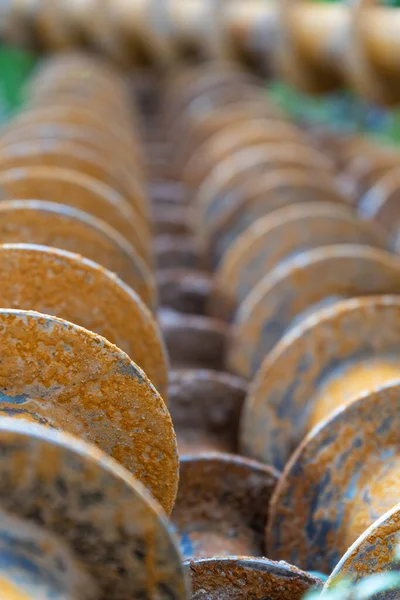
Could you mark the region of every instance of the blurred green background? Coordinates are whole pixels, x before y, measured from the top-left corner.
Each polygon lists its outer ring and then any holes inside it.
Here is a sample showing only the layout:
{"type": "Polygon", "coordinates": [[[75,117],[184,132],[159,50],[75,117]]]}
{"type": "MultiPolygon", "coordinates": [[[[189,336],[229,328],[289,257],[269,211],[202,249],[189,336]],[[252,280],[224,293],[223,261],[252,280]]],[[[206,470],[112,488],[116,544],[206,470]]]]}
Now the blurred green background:
{"type": "MultiPolygon", "coordinates": [[[[346,90],[326,97],[312,98],[299,93],[279,81],[268,85],[268,91],[285,110],[294,118],[309,122],[347,131],[367,131],[372,135],[390,143],[400,144],[400,110],[388,111],[375,107],[366,105],[363,101],[346,90]]],[[[37,59],[33,54],[0,46],[0,122],[5,119],[20,106],[23,99],[22,89],[23,83],[34,67],[37,59]]],[[[386,4],[400,6],[400,0],[385,0],[386,4]]],[[[333,2],[342,0],[313,0],[319,2],[333,2]]]]}

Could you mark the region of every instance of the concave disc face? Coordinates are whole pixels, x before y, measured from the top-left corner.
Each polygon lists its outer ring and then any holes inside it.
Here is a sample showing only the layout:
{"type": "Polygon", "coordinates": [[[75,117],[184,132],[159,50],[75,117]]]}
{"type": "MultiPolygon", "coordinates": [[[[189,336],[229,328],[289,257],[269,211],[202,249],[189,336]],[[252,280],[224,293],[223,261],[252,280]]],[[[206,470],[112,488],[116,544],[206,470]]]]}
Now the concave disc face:
{"type": "Polygon", "coordinates": [[[127,286],[114,275],[95,263],[83,258],[78,255],[48,247],[22,244],[0,245],[0,276],[2,283],[0,290],[0,307],[33,310],[58,317],[77,324],[103,336],[122,350],[142,369],[161,395],[166,397],[167,389],[167,358],[160,332],[151,314],[132,289],[127,286]]]}
{"type": "MultiPolygon", "coordinates": [[[[0,501],[2,553],[8,560],[8,567],[1,573],[2,593],[12,590],[20,592],[12,598],[51,597],[67,597],[104,600],[140,600],[150,597],[166,600],[173,598],[185,600],[187,596],[180,556],[163,512],[138,481],[124,469],[93,446],[63,432],[22,420],[0,417],[0,442],[2,450],[0,460],[0,501]],[[39,587],[44,595],[36,596],[39,587]]],[[[8,327],[2,317],[2,328],[8,327]]],[[[25,316],[26,324],[33,317],[25,316]]]]}
{"type": "Polygon", "coordinates": [[[141,370],[127,355],[103,338],[78,326],[56,318],[32,312],[8,309],[0,309],[0,406],[3,413],[47,424],[94,443],[122,464],[142,482],[168,513],[172,510],[177,490],[178,474],[177,444],[169,413],[162,399],[141,370]]]}

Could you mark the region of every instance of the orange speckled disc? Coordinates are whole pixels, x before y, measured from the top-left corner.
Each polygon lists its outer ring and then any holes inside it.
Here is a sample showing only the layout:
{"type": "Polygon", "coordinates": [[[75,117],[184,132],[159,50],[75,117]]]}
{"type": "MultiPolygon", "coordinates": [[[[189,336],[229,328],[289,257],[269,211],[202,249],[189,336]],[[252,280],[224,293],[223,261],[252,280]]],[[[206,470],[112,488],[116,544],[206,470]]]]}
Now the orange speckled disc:
{"type": "Polygon", "coordinates": [[[95,151],[105,158],[112,164],[117,165],[121,165],[121,168],[132,174],[139,183],[143,186],[144,182],[143,177],[137,163],[133,160],[131,156],[122,151],[119,143],[109,138],[105,133],[88,126],[75,125],[71,125],[67,123],[61,123],[50,119],[44,123],[27,123],[19,126],[1,130],[0,139],[0,147],[10,145],[21,142],[29,142],[41,140],[48,140],[71,141],[83,147],[95,151]]]}
{"type": "Polygon", "coordinates": [[[0,172],[0,199],[32,199],[45,200],[68,205],[93,215],[108,223],[123,235],[133,246],[147,264],[151,261],[144,234],[138,227],[137,215],[129,204],[118,192],[106,185],[86,175],[71,170],[54,167],[42,167],[36,166],[9,170],[0,172]]]}
{"type": "Polygon", "coordinates": [[[154,312],[156,306],[155,282],[153,275],[132,246],[126,241],[124,237],[106,223],[88,214],[65,205],[35,200],[12,200],[0,202],[0,243],[30,243],[53,247],[77,253],[96,262],[117,275],[136,292],[146,305],[154,312]]]}
{"type": "Polygon", "coordinates": [[[227,358],[227,363],[231,371],[243,377],[253,377],[261,365],[264,359],[286,332],[300,323],[310,314],[322,306],[345,298],[358,297],[379,294],[400,294],[400,258],[391,253],[364,245],[339,244],[311,249],[290,258],[265,275],[251,291],[239,308],[232,327],[231,342],[227,358]]]}
{"type": "Polygon", "coordinates": [[[265,119],[252,118],[232,129],[230,126],[224,127],[209,138],[198,148],[194,152],[185,165],[183,173],[183,179],[186,184],[194,189],[200,185],[216,164],[232,153],[243,147],[256,145],[269,142],[289,140],[294,141],[301,136],[294,126],[283,121],[269,121],[265,119]]]}
{"type": "Polygon", "coordinates": [[[146,239],[148,239],[149,227],[146,217],[147,210],[146,206],[147,202],[140,184],[133,177],[128,174],[126,169],[120,168],[109,161],[98,151],[83,147],[77,142],[53,139],[44,139],[40,139],[6,145],[3,149],[0,142],[0,169],[5,170],[22,167],[39,166],[67,168],[92,177],[113,188],[128,200],[136,212],[139,228],[147,233],[146,239]]]}
{"type": "Polygon", "coordinates": [[[222,312],[221,300],[225,299],[224,304],[233,309],[242,302],[260,280],[282,261],[303,250],[335,243],[346,243],[367,244],[386,249],[388,242],[382,230],[374,224],[359,220],[350,207],[332,202],[324,202],[321,197],[321,201],[307,202],[298,205],[290,205],[272,212],[256,220],[237,237],[227,250],[215,273],[214,293],[210,305],[210,311],[213,316],[230,317],[222,312]]]}
{"type": "Polygon", "coordinates": [[[167,389],[167,359],[162,340],[157,326],[149,311],[134,292],[113,274],[89,260],[68,252],[42,246],[19,244],[8,244],[0,246],[0,306],[29,310],[34,310],[59,317],[98,333],[120,348],[142,368],[153,384],[162,395],[166,397],[167,389]]]}
{"type": "Polygon", "coordinates": [[[169,514],[172,509],[177,491],[178,477],[178,461],[176,439],[169,413],[162,399],[141,370],[128,356],[105,339],[80,327],[57,318],[29,311],[0,309],[0,405],[3,413],[45,423],[94,443],[128,469],[152,494],[169,514]]]}

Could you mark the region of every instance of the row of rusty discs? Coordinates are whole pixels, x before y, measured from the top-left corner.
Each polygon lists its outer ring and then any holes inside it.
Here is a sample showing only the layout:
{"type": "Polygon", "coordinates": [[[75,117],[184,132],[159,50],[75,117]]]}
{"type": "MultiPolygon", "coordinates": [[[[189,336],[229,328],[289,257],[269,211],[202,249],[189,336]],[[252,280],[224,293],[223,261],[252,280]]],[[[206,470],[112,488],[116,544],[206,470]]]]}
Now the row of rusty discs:
{"type": "Polygon", "coordinates": [[[400,260],[395,251],[397,244],[396,197],[399,178],[398,153],[356,137],[326,135],[294,126],[277,110],[256,80],[226,64],[210,64],[171,76],[160,92],[159,81],[154,86],[163,100],[156,114],[146,120],[154,215],[170,214],[170,222],[164,216],[155,241],[160,302],[160,322],[170,356],[169,406],[176,431],[181,463],[180,486],[172,518],[191,571],[195,598],[301,598],[305,587],[322,585],[310,573],[317,572],[328,577],[327,589],[338,574],[357,578],[392,566],[399,527],[398,489],[400,360],[400,260]],[[279,580],[272,591],[265,586],[272,571],[279,580]],[[262,557],[290,562],[265,565],[262,557]]]}
{"type": "Polygon", "coordinates": [[[83,598],[100,600],[187,599],[188,588],[179,551],[166,516],[171,513],[177,495],[179,468],[176,438],[167,406],[167,354],[156,318],[157,298],[152,249],[152,228],[146,184],[146,166],[139,137],[140,123],[122,77],[98,60],[76,54],[46,60],[27,86],[25,107],[0,130],[0,432],[1,598],[83,598]]]}

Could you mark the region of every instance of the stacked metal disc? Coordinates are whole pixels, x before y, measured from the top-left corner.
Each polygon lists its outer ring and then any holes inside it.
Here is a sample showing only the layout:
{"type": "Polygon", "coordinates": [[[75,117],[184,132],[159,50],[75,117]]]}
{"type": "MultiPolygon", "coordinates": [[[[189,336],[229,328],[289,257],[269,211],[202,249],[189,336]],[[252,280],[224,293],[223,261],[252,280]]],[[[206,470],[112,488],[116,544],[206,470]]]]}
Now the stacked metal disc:
{"type": "Polygon", "coordinates": [[[330,587],[338,574],[356,578],[394,566],[398,532],[400,345],[400,268],[396,203],[398,154],[356,137],[345,138],[302,129],[289,122],[271,101],[259,81],[226,63],[211,64],[158,79],[137,74],[128,82],[108,66],[88,56],[68,55],[45,61],[27,87],[25,108],[0,131],[0,577],[3,597],[90,599],[300,600],[308,589],[330,587]]]}
{"type": "Polygon", "coordinates": [[[400,260],[395,253],[397,228],[393,190],[392,213],[385,219],[365,206],[384,204],[380,188],[396,178],[399,154],[355,136],[324,135],[289,124],[255,79],[221,62],[172,76],[159,94],[163,101],[147,127],[151,160],[152,200],[159,231],[156,241],[161,324],[171,359],[169,402],[180,450],[181,474],[178,496],[172,517],[191,571],[196,598],[234,598],[297,597],[304,575],[292,575],[274,596],[258,587],[260,571],[266,572],[262,557],[286,561],[306,571],[331,575],[350,575],[356,579],[392,566],[398,530],[398,431],[400,364],[400,260]]]}
{"type": "Polygon", "coordinates": [[[117,73],[92,58],[76,55],[46,61],[27,87],[25,108],[0,131],[0,399],[1,490],[0,511],[1,598],[93,598],[100,599],[187,598],[187,587],[178,549],[165,515],[170,514],[176,498],[179,470],[176,439],[167,406],[167,353],[155,318],[156,298],[144,161],[138,139],[138,122],[123,80],[117,73]]]}

